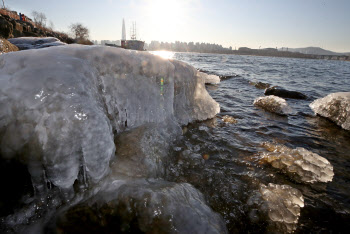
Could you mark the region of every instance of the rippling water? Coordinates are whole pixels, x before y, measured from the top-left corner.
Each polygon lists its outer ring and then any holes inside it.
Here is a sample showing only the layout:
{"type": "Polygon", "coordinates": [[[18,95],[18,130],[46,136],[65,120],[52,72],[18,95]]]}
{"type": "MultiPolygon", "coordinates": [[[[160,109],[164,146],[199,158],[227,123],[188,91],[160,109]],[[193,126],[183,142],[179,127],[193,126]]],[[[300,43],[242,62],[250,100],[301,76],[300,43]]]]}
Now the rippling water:
{"type": "Polygon", "coordinates": [[[227,77],[217,86],[207,86],[211,96],[221,105],[221,112],[218,118],[192,124],[184,128],[184,136],[174,149],[174,160],[168,167],[167,174],[168,180],[191,183],[205,195],[211,207],[223,216],[230,232],[268,232],[266,221],[258,218],[254,208],[247,204],[253,193],[257,191],[260,183],[287,184],[302,191],[305,201],[305,207],[301,209],[301,214],[296,232],[343,232],[350,228],[350,132],[342,129],[333,123],[321,117],[315,116],[309,106],[313,100],[334,92],[350,92],[350,63],[341,61],[306,60],[302,59],[225,55],[185,53],[175,53],[173,58],[186,62],[207,73],[227,77]],[[331,183],[302,184],[294,181],[270,166],[259,163],[259,153],[264,151],[260,144],[267,141],[279,143],[292,148],[303,147],[328,159],[333,166],[335,175],[331,183]],[[308,100],[287,99],[288,104],[292,107],[295,113],[287,117],[283,117],[263,111],[253,105],[254,98],[264,95],[264,90],[256,88],[250,82],[262,82],[307,94],[308,100]],[[229,115],[238,120],[238,124],[226,124],[219,117],[229,115]],[[186,151],[199,157],[186,159],[186,151]],[[207,160],[202,160],[202,155],[206,155],[207,160]]]}

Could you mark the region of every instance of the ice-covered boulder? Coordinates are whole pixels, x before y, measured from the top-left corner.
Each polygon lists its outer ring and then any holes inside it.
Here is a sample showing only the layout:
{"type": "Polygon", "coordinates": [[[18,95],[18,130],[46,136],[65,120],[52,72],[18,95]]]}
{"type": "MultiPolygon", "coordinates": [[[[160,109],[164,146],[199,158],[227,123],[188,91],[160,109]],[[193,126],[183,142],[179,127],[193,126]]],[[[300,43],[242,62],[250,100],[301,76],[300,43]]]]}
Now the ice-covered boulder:
{"type": "Polygon", "coordinates": [[[66,45],[66,43],[62,42],[58,39],[54,37],[19,37],[17,38],[12,38],[8,39],[11,43],[17,46],[20,50],[37,49],[54,46],[66,45]]]}
{"type": "Polygon", "coordinates": [[[343,129],[350,130],[350,92],[339,92],[330,94],[323,98],[313,101],[310,105],[311,109],[317,114],[333,121],[338,125],[342,127],[343,129]]]}
{"type": "Polygon", "coordinates": [[[270,164],[275,168],[281,169],[283,172],[287,173],[290,177],[299,181],[308,183],[321,182],[328,182],[332,181],[334,175],[333,171],[333,167],[328,160],[322,157],[317,154],[300,147],[293,149],[282,145],[278,145],[267,142],[263,142],[262,146],[269,151],[262,154],[262,160],[270,164]]]}
{"type": "Polygon", "coordinates": [[[64,211],[56,218],[57,226],[52,230],[54,233],[57,228],[61,232],[89,233],[92,229],[97,233],[117,233],[121,232],[134,233],[201,233],[227,233],[224,220],[217,214],[212,211],[205,203],[204,196],[192,186],[186,183],[175,183],[158,180],[144,180],[143,179],[130,181],[122,180],[115,180],[108,184],[106,189],[103,189],[92,198],[69,209],[64,211]]]}
{"type": "Polygon", "coordinates": [[[296,229],[300,214],[300,208],[304,207],[304,199],[302,193],[298,190],[288,185],[281,185],[269,183],[268,185],[260,184],[259,188],[262,198],[265,202],[269,219],[276,225],[280,232],[284,232],[291,233],[296,229]]]}
{"type": "Polygon", "coordinates": [[[286,101],[282,98],[273,95],[269,95],[271,96],[261,97],[255,99],[254,104],[255,105],[262,108],[267,111],[281,115],[287,115],[291,113],[292,112],[291,109],[286,101]]]}
{"type": "Polygon", "coordinates": [[[220,82],[220,77],[215,75],[212,75],[201,72],[199,72],[200,74],[200,76],[202,76],[204,80],[205,84],[219,84],[220,82]]]}
{"type": "MultiPolygon", "coordinates": [[[[173,129],[194,120],[202,120],[214,117],[220,110],[219,105],[209,95],[205,89],[203,79],[193,67],[177,61],[167,61],[145,52],[138,52],[108,47],[73,45],[66,45],[34,50],[29,50],[6,54],[0,57],[0,133],[1,157],[8,159],[17,159],[26,164],[34,185],[39,192],[49,182],[61,188],[70,189],[81,173],[89,182],[96,183],[108,173],[110,160],[115,154],[116,147],[114,142],[116,135],[127,129],[136,128],[148,123],[173,125],[173,129]]],[[[175,138],[179,131],[168,132],[170,141],[175,138]]],[[[150,146],[153,139],[150,136],[150,146]]]]}

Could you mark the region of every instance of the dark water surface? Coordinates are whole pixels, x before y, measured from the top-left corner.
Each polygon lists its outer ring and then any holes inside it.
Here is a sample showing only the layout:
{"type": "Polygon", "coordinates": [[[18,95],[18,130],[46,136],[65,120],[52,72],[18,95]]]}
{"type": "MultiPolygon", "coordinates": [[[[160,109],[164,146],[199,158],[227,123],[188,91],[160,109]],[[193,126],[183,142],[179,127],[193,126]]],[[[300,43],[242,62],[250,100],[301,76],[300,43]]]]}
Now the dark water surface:
{"type": "Polygon", "coordinates": [[[300,59],[208,54],[176,53],[173,58],[186,62],[207,73],[227,77],[215,86],[211,85],[207,87],[210,94],[221,106],[221,112],[216,119],[192,124],[185,128],[186,133],[173,152],[175,160],[167,170],[167,179],[178,182],[188,182],[204,193],[210,206],[223,216],[231,233],[242,232],[264,232],[268,231],[266,222],[257,215],[257,210],[247,202],[258,189],[260,183],[286,184],[301,190],[306,204],[302,209],[296,232],[325,232],[342,233],[350,229],[350,132],[321,117],[315,116],[308,105],[314,100],[335,92],[350,92],[350,63],[341,61],[308,60],[300,59]],[[328,159],[334,168],[334,177],[332,182],[326,183],[303,184],[292,180],[284,174],[268,165],[261,164],[259,154],[265,150],[259,144],[267,141],[285,145],[291,148],[302,147],[328,159]],[[302,92],[310,98],[306,100],[286,99],[295,114],[284,117],[266,112],[253,105],[254,99],[264,95],[264,90],[256,88],[251,82],[261,82],[282,87],[289,90],[302,92]],[[238,120],[238,124],[226,124],[219,117],[229,115],[238,120]],[[189,158],[188,154],[197,155],[199,159],[189,158]],[[203,155],[209,156],[208,160],[201,160],[203,155]]]}

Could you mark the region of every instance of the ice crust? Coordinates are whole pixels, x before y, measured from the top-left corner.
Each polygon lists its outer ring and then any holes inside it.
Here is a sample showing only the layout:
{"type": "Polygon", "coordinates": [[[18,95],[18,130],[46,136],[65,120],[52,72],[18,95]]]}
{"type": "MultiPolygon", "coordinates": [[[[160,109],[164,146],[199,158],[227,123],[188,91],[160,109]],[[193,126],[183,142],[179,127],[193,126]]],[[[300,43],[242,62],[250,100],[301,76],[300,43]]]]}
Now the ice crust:
{"type": "Polygon", "coordinates": [[[90,232],[84,225],[78,228],[82,216],[87,217],[96,216],[93,227],[102,232],[118,232],[118,228],[113,230],[113,225],[128,226],[132,220],[141,232],[150,233],[227,233],[224,221],[220,216],[212,211],[205,203],[204,196],[190,184],[184,183],[175,183],[158,180],[149,180],[140,179],[132,181],[120,180],[114,180],[92,198],[65,212],[58,218],[58,229],[71,231],[73,227],[81,232],[90,232]],[[119,223],[113,223],[113,217],[121,217],[119,223]],[[70,220],[72,226],[67,226],[66,220],[70,220]],[[107,227],[104,223],[108,223],[107,227]]]}
{"type": "Polygon", "coordinates": [[[47,181],[63,189],[70,189],[80,173],[90,182],[96,183],[108,173],[110,160],[114,156],[116,148],[114,141],[116,136],[123,131],[149,124],[173,126],[166,139],[173,140],[180,130],[180,125],[196,120],[202,120],[214,117],[220,110],[219,105],[209,95],[205,89],[203,78],[193,67],[179,61],[167,61],[146,52],[138,52],[108,47],[73,45],[68,45],[35,50],[30,50],[2,55],[0,59],[0,131],[1,153],[3,158],[15,158],[27,164],[34,186],[39,191],[47,181]],[[161,78],[165,80],[161,86],[161,78]]]}
{"type": "Polygon", "coordinates": [[[270,152],[264,152],[262,156],[262,160],[270,164],[275,168],[280,169],[286,173],[291,177],[299,181],[307,183],[322,182],[328,182],[332,181],[334,175],[333,171],[333,167],[328,160],[322,157],[317,154],[300,147],[293,149],[287,147],[282,145],[278,145],[267,142],[265,142],[261,145],[270,152]]]}
{"type": "Polygon", "coordinates": [[[343,129],[350,130],[350,92],[339,92],[330,94],[323,98],[318,99],[314,101],[310,104],[311,109],[317,114],[321,116],[325,117],[333,121],[338,125],[342,127],[343,129]]]}
{"type": "Polygon", "coordinates": [[[200,73],[200,77],[201,75],[204,79],[205,84],[219,84],[220,82],[220,77],[215,75],[210,75],[202,72],[198,72],[200,73]]]}
{"type": "Polygon", "coordinates": [[[266,202],[268,210],[268,216],[281,231],[291,233],[296,229],[298,221],[300,214],[300,208],[304,207],[304,199],[302,193],[298,190],[288,185],[281,185],[269,183],[268,185],[260,184],[259,191],[262,195],[262,199],[266,202]]]}
{"type": "Polygon", "coordinates": [[[17,38],[12,38],[8,39],[11,43],[15,45],[21,50],[33,49],[37,49],[54,46],[66,45],[66,43],[62,42],[58,39],[54,37],[41,37],[43,38],[37,37],[19,37],[17,38]]]}
{"type": "Polygon", "coordinates": [[[262,97],[255,99],[254,104],[255,105],[262,108],[267,111],[281,115],[287,115],[291,113],[292,112],[291,109],[285,99],[272,95],[268,96],[262,97]]]}

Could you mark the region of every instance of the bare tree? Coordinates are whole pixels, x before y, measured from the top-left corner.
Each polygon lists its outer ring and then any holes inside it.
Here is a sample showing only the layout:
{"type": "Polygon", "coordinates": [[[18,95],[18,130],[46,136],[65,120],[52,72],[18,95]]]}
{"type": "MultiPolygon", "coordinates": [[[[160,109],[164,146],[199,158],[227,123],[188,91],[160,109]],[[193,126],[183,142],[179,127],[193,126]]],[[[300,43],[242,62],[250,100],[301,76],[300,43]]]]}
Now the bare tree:
{"type": "Polygon", "coordinates": [[[35,11],[33,11],[32,14],[34,23],[38,26],[45,27],[47,18],[46,19],[46,15],[43,13],[35,11]]]}
{"type": "Polygon", "coordinates": [[[70,29],[71,31],[78,43],[81,42],[90,40],[89,39],[89,29],[81,24],[82,23],[75,23],[70,26],[70,29]]]}
{"type": "Polygon", "coordinates": [[[4,10],[5,8],[5,4],[4,0],[2,0],[3,6],[4,10]]]}

